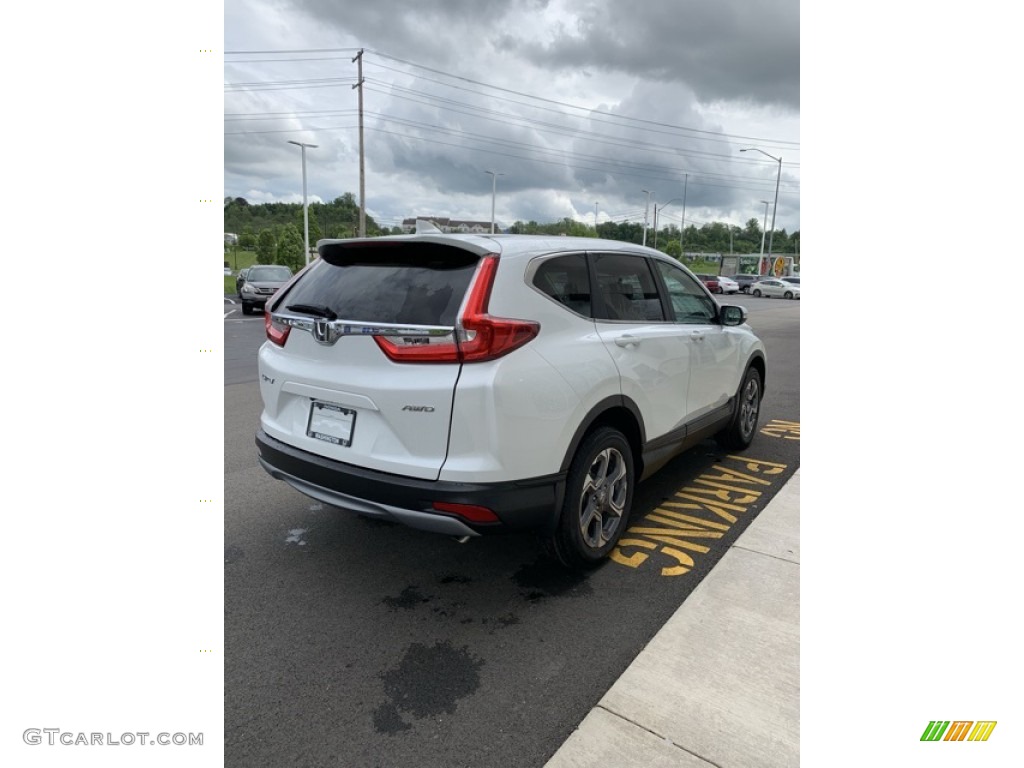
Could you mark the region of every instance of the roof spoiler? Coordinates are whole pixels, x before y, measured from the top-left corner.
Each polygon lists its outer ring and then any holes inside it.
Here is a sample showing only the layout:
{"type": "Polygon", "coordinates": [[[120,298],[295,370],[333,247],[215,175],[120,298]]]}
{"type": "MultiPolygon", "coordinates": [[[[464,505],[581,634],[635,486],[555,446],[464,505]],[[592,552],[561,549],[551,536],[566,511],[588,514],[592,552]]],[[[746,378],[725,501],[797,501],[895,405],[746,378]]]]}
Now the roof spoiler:
{"type": "Polygon", "coordinates": [[[442,230],[437,227],[433,222],[423,219],[417,219],[416,221],[415,234],[443,234],[442,230]]]}

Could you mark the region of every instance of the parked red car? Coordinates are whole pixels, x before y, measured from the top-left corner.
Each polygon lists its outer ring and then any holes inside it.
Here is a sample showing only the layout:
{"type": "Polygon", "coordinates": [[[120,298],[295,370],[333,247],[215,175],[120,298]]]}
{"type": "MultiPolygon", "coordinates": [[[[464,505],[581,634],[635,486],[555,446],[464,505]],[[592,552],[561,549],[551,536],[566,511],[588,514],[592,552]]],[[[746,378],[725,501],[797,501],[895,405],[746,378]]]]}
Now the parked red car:
{"type": "Polygon", "coordinates": [[[720,291],[719,281],[717,276],[705,274],[697,274],[696,277],[701,280],[711,293],[719,293],[720,291]]]}

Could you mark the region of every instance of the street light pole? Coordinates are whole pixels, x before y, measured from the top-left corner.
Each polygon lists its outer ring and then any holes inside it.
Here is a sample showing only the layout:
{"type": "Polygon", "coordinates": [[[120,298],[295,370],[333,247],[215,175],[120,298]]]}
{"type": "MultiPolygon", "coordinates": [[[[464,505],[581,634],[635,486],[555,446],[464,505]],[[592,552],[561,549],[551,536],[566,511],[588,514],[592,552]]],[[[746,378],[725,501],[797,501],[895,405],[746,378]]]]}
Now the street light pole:
{"type": "Polygon", "coordinates": [[[304,244],[305,264],[309,265],[309,238],[308,215],[306,168],[306,148],[317,148],[318,145],[307,144],[289,140],[288,143],[300,146],[302,155],[302,180],[303,200],[304,222],[304,244]]]}
{"type": "Polygon", "coordinates": [[[485,170],[485,173],[492,175],[492,200],[491,223],[491,228],[490,233],[495,234],[495,209],[496,187],[496,178],[499,176],[504,176],[505,174],[489,170],[485,170]]]}
{"type": "Polygon", "coordinates": [[[647,194],[647,200],[645,208],[644,229],[642,242],[642,246],[646,246],[647,233],[648,227],[648,218],[650,206],[650,199],[651,191],[645,190],[640,190],[647,194]]]}
{"type": "Polygon", "coordinates": [[[776,157],[758,148],[739,149],[743,152],[750,150],[757,151],[776,161],[778,165],[777,180],[773,209],[771,230],[769,236],[768,252],[769,266],[771,265],[772,248],[776,217],[779,188],[781,177],[782,157],[776,157]]]}
{"type": "Polygon", "coordinates": [[[595,236],[597,235],[598,217],[598,210],[599,202],[595,201],[595,236]]]}
{"type": "MultiPolygon", "coordinates": [[[[657,248],[658,226],[658,205],[655,203],[654,210],[655,208],[654,225],[654,248],[657,248]]],[[[660,206],[661,210],[675,202],[680,201],[680,198],[676,197],[660,206]]]]}
{"type": "Polygon", "coordinates": [[[763,270],[764,268],[764,253],[765,237],[767,225],[767,218],[768,206],[770,205],[770,201],[763,200],[759,202],[763,203],[765,207],[764,212],[764,222],[762,230],[762,238],[758,270],[759,274],[764,274],[763,270]]]}

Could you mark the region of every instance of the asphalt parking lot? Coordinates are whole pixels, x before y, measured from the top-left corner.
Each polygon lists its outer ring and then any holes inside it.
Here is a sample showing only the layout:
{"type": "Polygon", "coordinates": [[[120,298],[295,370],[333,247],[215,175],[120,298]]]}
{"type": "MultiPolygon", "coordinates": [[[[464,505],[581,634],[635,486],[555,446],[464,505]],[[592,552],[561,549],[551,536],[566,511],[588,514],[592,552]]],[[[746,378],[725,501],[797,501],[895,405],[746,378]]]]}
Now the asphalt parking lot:
{"type": "Polygon", "coordinates": [[[260,411],[254,356],[262,340],[262,317],[244,318],[225,303],[225,765],[542,766],[799,466],[799,302],[718,296],[719,302],[747,305],[752,326],[767,344],[769,371],[758,436],[743,456],[729,456],[708,440],[680,457],[638,487],[631,524],[611,561],[591,574],[567,574],[547,561],[532,537],[494,537],[458,544],[454,540],[368,520],[314,502],[270,477],[257,465],[253,437],[260,411]]]}

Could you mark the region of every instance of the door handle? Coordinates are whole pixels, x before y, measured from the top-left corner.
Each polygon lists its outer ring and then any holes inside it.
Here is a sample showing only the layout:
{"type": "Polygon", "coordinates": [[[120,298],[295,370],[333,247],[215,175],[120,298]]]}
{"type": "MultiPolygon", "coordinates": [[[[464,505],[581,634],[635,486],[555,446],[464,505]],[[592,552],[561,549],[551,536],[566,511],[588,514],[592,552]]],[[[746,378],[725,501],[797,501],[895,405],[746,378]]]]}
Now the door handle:
{"type": "Polygon", "coordinates": [[[641,338],[626,334],[615,338],[615,344],[620,347],[638,346],[641,340],[641,338]]]}

